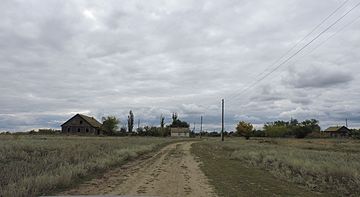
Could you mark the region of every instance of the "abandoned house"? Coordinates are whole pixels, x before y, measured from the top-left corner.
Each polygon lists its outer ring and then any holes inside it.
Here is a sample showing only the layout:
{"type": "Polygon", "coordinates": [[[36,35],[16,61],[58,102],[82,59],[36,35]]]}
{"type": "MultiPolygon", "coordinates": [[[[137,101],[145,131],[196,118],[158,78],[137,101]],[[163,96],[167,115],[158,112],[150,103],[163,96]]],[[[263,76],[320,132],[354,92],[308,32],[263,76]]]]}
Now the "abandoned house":
{"type": "Polygon", "coordinates": [[[62,129],[62,133],[77,134],[101,135],[101,128],[102,124],[95,119],[95,118],[80,114],[77,114],[71,118],[63,124],[61,125],[62,129]]]}
{"type": "Polygon", "coordinates": [[[189,128],[181,128],[177,127],[175,128],[171,128],[171,137],[189,137],[190,135],[189,136],[190,131],[189,128]]]}
{"type": "Polygon", "coordinates": [[[324,132],[329,134],[329,136],[334,137],[345,137],[349,136],[349,135],[351,131],[347,127],[343,126],[338,126],[334,127],[330,127],[325,130],[324,131],[324,132]]]}

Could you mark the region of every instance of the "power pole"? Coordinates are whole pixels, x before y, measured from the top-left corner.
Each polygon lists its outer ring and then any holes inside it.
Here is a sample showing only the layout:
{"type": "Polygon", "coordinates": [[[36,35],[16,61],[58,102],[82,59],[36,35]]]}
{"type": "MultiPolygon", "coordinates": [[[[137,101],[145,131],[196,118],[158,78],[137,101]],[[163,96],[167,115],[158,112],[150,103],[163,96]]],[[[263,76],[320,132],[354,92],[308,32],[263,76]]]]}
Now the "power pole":
{"type": "Polygon", "coordinates": [[[221,141],[224,141],[224,99],[222,99],[222,122],[221,137],[221,141]]]}
{"type": "Polygon", "coordinates": [[[346,127],[348,127],[348,121],[346,117],[345,121],[346,123],[346,127]]]}
{"type": "Polygon", "coordinates": [[[201,115],[200,126],[200,139],[202,134],[202,129],[203,117],[201,115]]]}
{"type": "Polygon", "coordinates": [[[139,130],[140,126],[140,119],[138,119],[138,127],[137,127],[139,130]]]}

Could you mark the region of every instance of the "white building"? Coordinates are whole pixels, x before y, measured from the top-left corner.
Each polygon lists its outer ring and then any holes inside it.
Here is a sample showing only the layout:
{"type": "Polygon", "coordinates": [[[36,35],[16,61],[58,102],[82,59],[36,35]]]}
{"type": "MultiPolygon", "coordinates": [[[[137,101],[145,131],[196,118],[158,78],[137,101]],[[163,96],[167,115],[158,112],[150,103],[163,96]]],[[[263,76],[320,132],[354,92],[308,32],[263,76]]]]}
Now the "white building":
{"type": "Polygon", "coordinates": [[[171,128],[171,137],[189,137],[190,132],[189,128],[171,128]]]}

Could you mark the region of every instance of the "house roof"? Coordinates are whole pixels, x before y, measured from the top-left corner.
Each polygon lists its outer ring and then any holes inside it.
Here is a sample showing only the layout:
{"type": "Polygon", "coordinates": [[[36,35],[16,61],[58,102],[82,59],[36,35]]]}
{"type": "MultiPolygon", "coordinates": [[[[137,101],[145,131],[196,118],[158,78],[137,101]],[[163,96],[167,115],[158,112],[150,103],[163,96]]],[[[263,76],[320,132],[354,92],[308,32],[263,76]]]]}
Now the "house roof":
{"type": "Polygon", "coordinates": [[[92,126],[95,127],[100,127],[103,125],[99,122],[93,117],[85,116],[87,115],[77,114],[81,117],[92,126]]]}
{"type": "Polygon", "coordinates": [[[349,130],[347,127],[343,126],[338,126],[334,127],[330,127],[325,130],[325,132],[336,132],[340,130],[340,129],[344,127],[345,129],[349,130]]]}
{"type": "Polygon", "coordinates": [[[79,116],[83,119],[89,124],[93,127],[99,128],[103,125],[101,123],[97,121],[94,117],[90,117],[82,114],[77,114],[64,123],[62,125],[66,124],[68,122],[74,118],[74,117],[79,116]]]}

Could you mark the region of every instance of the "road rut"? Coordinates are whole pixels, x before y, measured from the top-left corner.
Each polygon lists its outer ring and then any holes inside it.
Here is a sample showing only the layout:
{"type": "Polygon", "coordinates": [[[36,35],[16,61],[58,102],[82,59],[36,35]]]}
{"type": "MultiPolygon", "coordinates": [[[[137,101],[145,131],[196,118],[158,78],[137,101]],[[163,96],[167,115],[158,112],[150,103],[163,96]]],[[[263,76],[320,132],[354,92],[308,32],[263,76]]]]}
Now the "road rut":
{"type": "Polygon", "coordinates": [[[60,195],[116,195],[147,196],[154,196],[173,197],[177,196],[202,197],[216,196],[214,192],[213,187],[209,185],[208,180],[199,167],[199,163],[190,152],[192,142],[180,142],[168,145],[149,158],[136,160],[106,173],[100,178],[94,179],[78,186],[78,187],[62,193],[60,195]]]}

